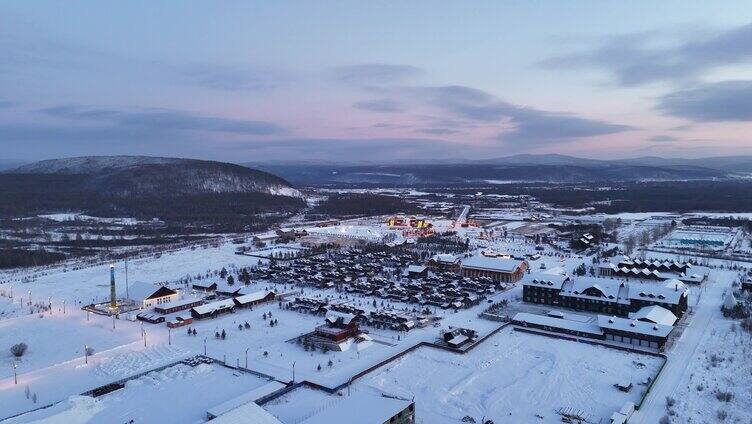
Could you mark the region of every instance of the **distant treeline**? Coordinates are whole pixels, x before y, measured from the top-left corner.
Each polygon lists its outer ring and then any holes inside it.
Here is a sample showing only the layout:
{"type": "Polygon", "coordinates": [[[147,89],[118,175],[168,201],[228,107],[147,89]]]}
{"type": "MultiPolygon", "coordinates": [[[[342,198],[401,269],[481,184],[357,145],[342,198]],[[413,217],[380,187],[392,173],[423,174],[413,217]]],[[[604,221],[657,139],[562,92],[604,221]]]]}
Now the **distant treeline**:
{"type": "Polygon", "coordinates": [[[51,264],[65,259],[67,256],[61,253],[42,250],[8,249],[0,248],[0,269],[3,269],[19,267],[40,266],[51,264]]]}
{"type": "Polygon", "coordinates": [[[671,212],[712,211],[732,213],[752,212],[752,183],[746,180],[696,180],[694,181],[672,181],[668,182],[561,184],[539,183],[512,184],[443,190],[449,192],[471,194],[481,190],[486,194],[531,195],[543,202],[565,207],[578,208],[592,206],[599,212],[609,213],[666,211],[671,212]]]}
{"type": "Polygon", "coordinates": [[[316,207],[315,213],[338,216],[349,215],[378,215],[400,213],[417,213],[421,210],[414,204],[398,197],[384,195],[368,194],[338,194],[331,196],[316,207]]]}

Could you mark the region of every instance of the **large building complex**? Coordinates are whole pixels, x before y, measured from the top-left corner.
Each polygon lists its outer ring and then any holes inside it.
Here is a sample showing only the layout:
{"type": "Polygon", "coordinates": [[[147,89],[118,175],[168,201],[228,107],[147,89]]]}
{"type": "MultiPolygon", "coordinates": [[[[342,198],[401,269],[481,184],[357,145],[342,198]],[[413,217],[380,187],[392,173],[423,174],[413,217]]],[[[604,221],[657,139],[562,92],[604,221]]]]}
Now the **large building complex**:
{"type": "Polygon", "coordinates": [[[461,263],[460,273],[464,277],[488,277],[497,282],[501,282],[512,283],[520,280],[528,266],[526,261],[511,258],[495,257],[491,257],[480,255],[465,259],[461,263]]]}
{"type": "Polygon", "coordinates": [[[554,305],[568,308],[621,316],[626,316],[631,312],[635,312],[643,307],[654,305],[660,306],[672,312],[676,317],[681,317],[686,310],[689,291],[683,283],[677,280],[672,280],[662,284],[642,284],[608,279],[588,277],[574,278],[564,275],[535,274],[526,279],[523,284],[523,300],[527,302],[554,305]]]}

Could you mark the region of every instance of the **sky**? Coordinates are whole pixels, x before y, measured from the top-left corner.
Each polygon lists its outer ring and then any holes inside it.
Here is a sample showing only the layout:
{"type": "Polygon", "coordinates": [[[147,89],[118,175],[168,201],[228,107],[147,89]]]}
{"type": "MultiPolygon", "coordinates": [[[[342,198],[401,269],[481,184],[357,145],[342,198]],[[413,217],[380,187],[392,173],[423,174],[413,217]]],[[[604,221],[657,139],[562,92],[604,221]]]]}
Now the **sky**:
{"type": "Polygon", "coordinates": [[[337,162],[375,162],[482,159],[520,154],[553,153],[603,159],[649,156],[694,157],[752,154],[752,5],[747,1],[471,1],[312,1],[80,1],[6,0],[0,3],[0,159],[24,161],[90,155],[152,155],[243,162],[292,161],[337,162]]]}

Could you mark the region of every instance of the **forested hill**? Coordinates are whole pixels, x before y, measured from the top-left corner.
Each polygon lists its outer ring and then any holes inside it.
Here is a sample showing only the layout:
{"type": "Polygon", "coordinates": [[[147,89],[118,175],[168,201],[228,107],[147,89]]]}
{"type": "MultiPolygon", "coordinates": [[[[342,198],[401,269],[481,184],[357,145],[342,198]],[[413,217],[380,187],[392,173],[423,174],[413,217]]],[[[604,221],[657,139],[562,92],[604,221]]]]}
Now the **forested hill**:
{"type": "Polygon", "coordinates": [[[39,213],[74,211],[109,216],[171,217],[190,216],[203,219],[228,215],[239,215],[296,210],[304,206],[302,195],[285,180],[270,173],[228,163],[184,159],[135,156],[110,156],[61,159],[36,162],[0,174],[0,213],[4,216],[24,216],[39,213]]]}

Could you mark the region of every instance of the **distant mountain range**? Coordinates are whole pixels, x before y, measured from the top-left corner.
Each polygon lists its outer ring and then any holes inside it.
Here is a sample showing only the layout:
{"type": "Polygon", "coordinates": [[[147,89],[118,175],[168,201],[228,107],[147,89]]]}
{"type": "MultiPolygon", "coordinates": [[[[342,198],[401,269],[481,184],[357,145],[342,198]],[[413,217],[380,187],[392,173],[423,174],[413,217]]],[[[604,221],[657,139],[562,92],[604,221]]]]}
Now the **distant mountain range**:
{"type": "Polygon", "coordinates": [[[271,172],[297,184],[336,184],[357,183],[410,185],[415,184],[460,184],[496,182],[533,182],[646,181],[699,180],[733,178],[752,172],[752,157],[720,157],[700,159],[669,159],[649,157],[619,160],[599,160],[552,154],[542,155],[530,155],[527,154],[473,161],[464,160],[409,164],[329,164],[323,165],[312,163],[250,163],[244,164],[271,172]]]}
{"type": "Polygon", "coordinates": [[[602,160],[579,158],[571,156],[552,154],[537,155],[524,154],[478,161],[476,163],[491,164],[538,165],[557,165],[590,166],[626,165],[639,166],[665,167],[682,166],[706,168],[726,172],[738,172],[743,173],[752,172],[752,156],[731,156],[690,159],[678,158],[666,158],[650,156],[626,159],[608,160],[602,160]]]}

